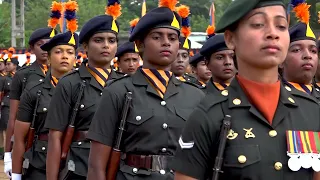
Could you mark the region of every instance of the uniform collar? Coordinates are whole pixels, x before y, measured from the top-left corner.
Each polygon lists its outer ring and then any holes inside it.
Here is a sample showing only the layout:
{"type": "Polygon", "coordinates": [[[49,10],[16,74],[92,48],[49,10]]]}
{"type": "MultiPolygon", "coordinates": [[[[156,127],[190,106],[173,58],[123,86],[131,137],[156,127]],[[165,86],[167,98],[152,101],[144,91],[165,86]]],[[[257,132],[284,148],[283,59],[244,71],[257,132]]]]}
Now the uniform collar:
{"type": "MultiPolygon", "coordinates": [[[[250,107],[252,106],[244,92],[241,87],[237,79],[235,77],[228,88],[227,88],[229,96],[229,106],[230,108],[245,107],[250,107]],[[233,101],[237,99],[239,99],[241,103],[238,105],[233,101]]],[[[289,106],[298,106],[298,104],[295,100],[294,96],[292,95],[297,95],[301,96],[301,93],[297,92],[297,90],[289,88],[281,82],[280,89],[280,95],[279,102],[282,102],[284,105],[289,106]],[[288,99],[292,98],[295,103],[293,103],[288,99]]],[[[309,98],[307,94],[305,97],[309,98]]]]}
{"type": "MultiPolygon", "coordinates": [[[[89,79],[90,77],[90,85],[102,91],[103,89],[103,88],[95,79],[90,73],[87,68],[85,63],[81,64],[81,65],[78,70],[79,71],[79,75],[81,79],[89,79]]],[[[117,76],[119,75],[111,68],[110,76],[108,77],[108,81],[113,79],[117,79],[121,76],[117,76]]]]}
{"type": "MultiPolygon", "coordinates": [[[[132,78],[133,84],[138,85],[145,86],[149,85],[149,84],[145,77],[139,69],[138,69],[134,75],[132,75],[132,78]]],[[[183,83],[177,79],[174,74],[173,74],[170,81],[169,80],[169,85],[170,84],[171,81],[174,85],[180,85],[183,83]]],[[[169,86],[168,84],[168,88],[169,86]]]]}
{"type": "Polygon", "coordinates": [[[41,69],[41,68],[38,62],[36,60],[33,64],[32,62],[32,65],[28,66],[34,71],[35,71],[35,73],[41,76],[45,77],[45,76],[42,70],[41,69]]]}
{"type": "MultiPolygon", "coordinates": [[[[132,75],[132,82],[134,85],[141,86],[147,86],[147,87],[146,91],[149,93],[154,94],[157,96],[159,96],[155,89],[154,88],[147,80],[140,70],[138,69],[134,75],[132,75]]],[[[163,99],[165,100],[174,95],[178,93],[178,88],[176,88],[176,86],[180,86],[183,83],[177,79],[176,78],[173,74],[168,84],[166,92],[163,99]]]]}

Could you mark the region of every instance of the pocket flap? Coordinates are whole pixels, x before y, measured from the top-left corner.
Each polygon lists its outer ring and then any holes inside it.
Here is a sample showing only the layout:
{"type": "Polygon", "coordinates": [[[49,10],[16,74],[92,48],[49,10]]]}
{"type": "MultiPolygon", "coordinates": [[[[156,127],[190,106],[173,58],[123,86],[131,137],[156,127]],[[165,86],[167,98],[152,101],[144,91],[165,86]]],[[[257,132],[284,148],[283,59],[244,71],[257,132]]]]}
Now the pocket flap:
{"type": "Polygon", "coordinates": [[[120,170],[121,172],[129,174],[133,176],[138,175],[144,175],[148,176],[151,175],[151,172],[147,170],[143,169],[134,168],[130,166],[126,165],[120,165],[120,170]]]}
{"type": "Polygon", "coordinates": [[[193,110],[193,108],[179,108],[175,107],[176,114],[184,120],[186,121],[189,117],[193,110]]]}
{"type": "Polygon", "coordinates": [[[243,168],[247,166],[251,165],[260,161],[261,159],[259,147],[258,145],[243,145],[245,146],[238,145],[234,145],[226,148],[225,155],[224,167],[230,167],[243,168]]]}
{"type": "Polygon", "coordinates": [[[48,142],[46,141],[42,141],[38,140],[33,143],[35,143],[34,148],[35,151],[38,152],[46,153],[47,152],[48,142]]]}
{"type": "Polygon", "coordinates": [[[138,111],[132,112],[132,114],[127,120],[127,122],[132,124],[139,125],[150,119],[154,114],[153,109],[146,109],[143,111],[138,111]]]}

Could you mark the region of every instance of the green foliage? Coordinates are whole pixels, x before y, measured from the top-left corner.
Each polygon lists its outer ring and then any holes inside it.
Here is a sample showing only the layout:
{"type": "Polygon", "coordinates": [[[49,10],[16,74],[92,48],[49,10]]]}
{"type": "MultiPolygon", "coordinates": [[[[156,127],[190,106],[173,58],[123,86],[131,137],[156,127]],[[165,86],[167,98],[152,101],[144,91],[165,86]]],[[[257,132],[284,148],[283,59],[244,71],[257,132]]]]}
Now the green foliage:
{"type": "Polygon", "coordinates": [[[0,5],[0,47],[10,47],[11,41],[11,14],[10,9],[11,5],[9,3],[5,2],[2,2],[4,3],[0,5]]]}

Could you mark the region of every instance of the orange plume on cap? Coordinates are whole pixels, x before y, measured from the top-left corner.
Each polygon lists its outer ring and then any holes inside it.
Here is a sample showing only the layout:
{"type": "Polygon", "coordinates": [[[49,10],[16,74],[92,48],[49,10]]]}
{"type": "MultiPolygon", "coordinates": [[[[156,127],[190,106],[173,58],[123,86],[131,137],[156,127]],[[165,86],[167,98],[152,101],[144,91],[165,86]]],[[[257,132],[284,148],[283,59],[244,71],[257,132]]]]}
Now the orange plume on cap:
{"type": "Polygon", "coordinates": [[[87,54],[85,53],[83,53],[82,57],[83,59],[87,59],[87,54]]]}
{"type": "Polygon", "coordinates": [[[139,20],[139,18],[137,18],[130,21],[130,27],[135,27],[137,24],[139,20]]]}
{"type": "Polygon", "coordinates": [[[173,12],[175,9],[175,7],[178,2],[177,0],[160,0],[159,3],[159,7],[166,7],[172,10],[173,12]]]}
{"type": "Polygon", "coordinates": [[[309,5],[306,3],[302,3],[297,6],[293,8],[293,10],[295,13],[297,18],[300,19],[301,22],[308,24],[309,22],[310,17],[310,13],[309,11],[310,5],[309,5]]]}
{"type": "Polygon", "coordinates": [[[54,1],[52,3],[51,10],[52,14],[50,19],[48,21],[48,26],[54,29],[55,29],[55,28],[59,22],[61,16],[61,12],[63,8],[63,7],[62,3],[61,3],[54,1]]]}
{"type": "Polygon", "coordinates": [[[73,34],[78,28],[78,26],[76,17],[75,12],[78,11],[78,3],[75,1],[67,1],[69,2],[65,3],[65,7],[66,11],[65,14],[67,21],[67,26],[68,30],[70,30],[73,34]],[[67,17],[67,13],[70,13],[69,17],[68,15],[67,17]]]}
{"type": "Polygon", "coordinates": [[[15,53],[15,48],[11,47],[8,49],[9,53],[13,53],[11,54],[15,53]]]}
{"type": "Polygon", "coordinates": [[[8,55],[8,51],[7,50],[3,50],[1,54],[0,59],[2,59],[7,53],[8,55]]]}
{"type": "Polygon", "coordinates": [[[121,16],[122,12],[121,14],[121,9],[122,9],[120,4],[118,3],[113,4],[115,5],[106,6],[105,10],[105,14],[112,16],[115,20],[116,19],[120,16],[121,16]]]}
{"type": "Polygon", "coordinates": [[[215,32],[215,26],[211,25],[210,24],[207,28],[206,32],[208,36],[211,35],[213,35],[215,32]]]}
{"type": "Polygon", "coordinates": [[[189,16],[190,12],[190,8],[188,6],[184,5],[180,5],[180,6],[176,8],[177,13],[182,17],[180,18],[187,18],[189,16]]]}
{"type": "Polygon", "coordinates": [[[192,51],[189,52],[190,57],[193,57],[194,56],[194,52],[192,51]]]}

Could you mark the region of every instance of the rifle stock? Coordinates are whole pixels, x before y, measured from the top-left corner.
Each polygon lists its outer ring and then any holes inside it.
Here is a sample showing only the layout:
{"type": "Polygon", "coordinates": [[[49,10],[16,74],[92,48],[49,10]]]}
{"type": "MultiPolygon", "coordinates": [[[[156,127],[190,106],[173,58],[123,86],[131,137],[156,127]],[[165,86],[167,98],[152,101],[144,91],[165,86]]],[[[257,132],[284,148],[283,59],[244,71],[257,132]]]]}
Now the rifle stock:
{"type": "Polygon", "coordinates": [[[37,109],[38,107],[41,94],[41,92],[43,91],[39,90],[38,89],[37,96],[35,107],[33,113],[33,118],[31,122],[29,130],[27,135],[27,139],[25,151],[26,151],[31,148],[34,141],[35,134],[35,130],[34,125],[35,127],[35,122],[37,114],[37,109]]]}
{"type": "Polygon", "coordinates": [[[25,151],[26,151],[31,148],[34,140],[35,133],[35,129],[32,127],[30,127],[28,133],[26,146],[25,151]]]}
{"type": "Polygon", "coordinates": [[[71,145],[75,129],[74,130],[74,126],[69,125],[65,134],[63,144],[62,143],[61,159],[64,160],[66,159],[69,149],[70,145],[71,145]]]}
{"type": "Polygon", "coordinates": [[[106,179],[109,180],[115,180],[118,170],[120,163],[121,156],[121,152],[120,148],[123,134],[125,130],[126,121],[129,110],[131,104],[132,98],[132,92],[127,92],[125,96],[125,102],[123,107],[121,120],[119,126],[119,130],[116,137],[115,144],[111,153],[110,158],[107,165],[107,170],[106,179]]]}
{"type": "Polygon", "coordinates": [[[218,180],[219,178],[219,173],[223,173],[223,171],[221,169],[223,161],[224,150],[225,150],[227,140],[227,136],[231,126],[231,116],[229,115],[225,115],[221,129],[219,139],[219,145],[217,155],[215,161],[215,163],[213,169],[213,173],[212,180],[218,180]]]}
{"type": "Polygon", "coordinates": [[[78,110],[78,109],[80,105],[80,101],[82,97],[84,90],[85,85],[83,80],[80,85],[80,89],[78,94],[77,99],[75,103],[68,128],[67,129],[65,132],[63,141],[62,145],[61,154],[61,159],[64,160],[66,159],[70,146],[72,142],[73,137],[75,130],[75,125],[74,127],[75,120],[78,110]]]}
{"type": "Polygon", "coordinates": [[[116,178],[117,173],[119,165],[120,165],[121,151],[114,149],[113,149],[111,153],[111,154],[110,158],[108,162],[109,162],[107,168],[108,166],[108,170],[106,176],[106,180],[115,180],[116,178]]]}

